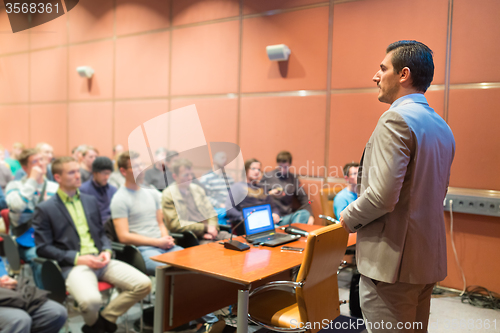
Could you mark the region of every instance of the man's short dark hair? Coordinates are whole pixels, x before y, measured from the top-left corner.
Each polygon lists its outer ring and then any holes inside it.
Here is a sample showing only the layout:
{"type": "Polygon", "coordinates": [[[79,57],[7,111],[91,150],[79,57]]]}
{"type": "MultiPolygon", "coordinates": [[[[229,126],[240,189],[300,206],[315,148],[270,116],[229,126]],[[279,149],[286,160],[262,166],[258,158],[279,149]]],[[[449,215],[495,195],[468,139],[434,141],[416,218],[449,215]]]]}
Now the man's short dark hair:
{"type": "Polygon", "coordinates": [[[290,152],[286,151],[282,151],[280,152],[279,152],[276,158],[277,163],[287,163],[287,162],[291,164],[292,162],[292,156],[290,152]]]}
{"type": "Polygon", "coordinates": [[[182,167],[184,167],[186,169],[191,169],[193,165],[192,162],[187,159],[183,158],[181,158],[176,160],[175,160],[172,165],[172,170],[175,175],[179,175],[180,169],[182,167]]]}
{"type": "Polygon", "coordinates": [[[412,40],[403,40],[392,43],[386,48],[386,53],[393,51],[392,58],[392,63],[395,73],[399,73],[404,67],[408,67],[410,70],[412,82],[412,86],[419,91],[424,92],[428,89],[433,79],[434,72],[433,53],[431,49],[424,44],[420,42],[412,40]]]}
{"type": "Polygon", "coordinates": [[[254,158],[253,158],[246,160],[244,164],[245,170],[245,174],[247,173],[250,168],[251,164],[254,163],[261,163],[260,161],[254,158]]]}
{"type": "Polygon", "coordinates": [[[128,162],[132,159],[138,158],[139,156],[139,154],[133,151],[125,151],[118,156],[117,160],[117,164],[118,168],[121,168],[128,169],[128,162]]]}
{"type": "Polygon", "coordinates": [[[359,163],[353,162],[349,163],[347,163],[343,168],[343,172],[344,176],[349,176],[349,172],[351,167],[358,167],[360,166],[359,163]]]}
{"type": "Polygon", "coordinates": [[[92,166],[92,171],[93,173],[97,172],[101,172],[107,170],[111,171],[112,172],[114,171],[113,162],[107,157],[103,156],[99,156],[93,161],[92,166]]]}
{"type": "Polygon", "coordinates": [[[51,170],[54,175],[56,174],[61,175],[62,175],[63,167],[64,164],[71,162],[76,162],[76,161],[73,157],[69,156],[64,156],[66,157],[61,157],[54,160],[51,165],[51,170]]]}
{"type": "Polygon", "coordinates": [[[26,167],[28,164],[28,159],[32,156],[40,152],[36,149],[32,148],[28,149],[24,149],[19,156],[18,160],[22,166],[26,167]]]}

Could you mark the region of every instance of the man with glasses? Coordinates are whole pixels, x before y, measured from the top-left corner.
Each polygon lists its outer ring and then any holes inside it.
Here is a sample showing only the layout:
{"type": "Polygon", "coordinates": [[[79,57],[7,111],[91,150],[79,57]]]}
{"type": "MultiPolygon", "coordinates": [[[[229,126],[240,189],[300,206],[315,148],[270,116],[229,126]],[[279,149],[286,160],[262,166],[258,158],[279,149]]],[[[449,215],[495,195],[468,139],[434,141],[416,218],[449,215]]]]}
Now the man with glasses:
{"type": "Polygon", "coordinates": [[[58,191],[58,183],[46,179],[46,159],[35,149],[26,149],[21,152],[19,158],[22,168],[27,174],[20,180],[10,182],[6,188],[6,199],[9,210],[9,215],[11,226],[10,228],[11,232],[16,238],[21,259],[29,263],[33,271],[35,282],[38,287],[42,287],[41,274],[40,266],[32,260],[37,257],[34,239],[34,230],[32,226],[32,220],[33,214],[37,205],[53,196],[58,191]]]}

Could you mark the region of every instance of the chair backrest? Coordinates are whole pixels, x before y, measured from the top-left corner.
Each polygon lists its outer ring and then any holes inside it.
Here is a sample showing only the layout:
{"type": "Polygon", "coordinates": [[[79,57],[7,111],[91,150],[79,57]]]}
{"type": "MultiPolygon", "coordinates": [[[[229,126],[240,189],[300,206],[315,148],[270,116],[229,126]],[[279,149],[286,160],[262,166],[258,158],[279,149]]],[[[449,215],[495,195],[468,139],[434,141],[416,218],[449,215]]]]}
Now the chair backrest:
{"type": "Polygon", "coordinates": [[[115,258],[128,264],[134,267],[143,273],[147,275],[147,271],[145,262],[143,257],[139,250],[135,246],[129,245],[124,245],[122,251],[115,251],[115,258]]]}
{"type": "Polygon", "coordinates": [[[4,209],[0,211],[0,214],[2,218],[4,221],[5,229],[5,233],[8,234],[9,234],[10,221],[9,214],[9,209],[4,209]]]}
{"type": "MultiPolygon", "coordinates": [[[[348,234],[341,225],[335,224],[314,231],[309,234],[302,264],[297,277],[297,282],[304,282],[303,287],[296,287],[296,293],[297,301],[301,318],[301,322],[321,322],[325,319],[334,320],[340,313],[337,275],[337,271],[346,249],[348,237],[348,234]]],[[[320,330],[312,328],[310,331],[314,333],[320,330]]]]}
{"type": "Polygon", "coordinates": [[[333,208],[334,198],[343,188],[345,188],[346,184],[334,184],[334,186],[330,186],[325,188],[320,189],[321,202],[323,214],[324,215],[332,217],[337,219],[339,218],[335,216],[333,208]]]}
{"type": "Polygon", "coordinates": [[[7,234],[2,234],[0,235],[3,239],[3,246],[4,252],[7,258],[9,267],[11,271],[15,274],[19,274],[21,267],[21,261],[16,241],[12,237],[11,235],[7,234]]]}

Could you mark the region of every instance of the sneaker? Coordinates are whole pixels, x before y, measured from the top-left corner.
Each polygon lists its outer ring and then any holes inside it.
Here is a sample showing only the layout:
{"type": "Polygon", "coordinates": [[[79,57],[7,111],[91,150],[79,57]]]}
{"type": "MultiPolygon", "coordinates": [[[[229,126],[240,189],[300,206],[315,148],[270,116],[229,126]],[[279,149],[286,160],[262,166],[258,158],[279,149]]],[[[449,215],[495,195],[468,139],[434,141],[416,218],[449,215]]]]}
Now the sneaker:
{"type": "Polygon", "coordinates": [[[226,325],[224,318],[219,317],[219,320],[215,323],[208,325],[206,332],[209,333],[222,333],[226,325]]]}

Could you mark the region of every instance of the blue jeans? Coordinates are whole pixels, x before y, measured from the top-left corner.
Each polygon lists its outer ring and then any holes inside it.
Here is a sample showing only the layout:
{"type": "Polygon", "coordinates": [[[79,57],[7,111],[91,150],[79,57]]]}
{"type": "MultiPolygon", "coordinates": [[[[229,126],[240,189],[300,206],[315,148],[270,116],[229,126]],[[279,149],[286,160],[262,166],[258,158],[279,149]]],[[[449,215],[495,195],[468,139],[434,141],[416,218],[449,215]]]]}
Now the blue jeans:
{"type": "Polygon", "coordinates": [[[38,288],[43,289],[42,276],[41,269],[41,265],[35,262],[34,260],[37,256],[36,252],[36,248],[35,246],[30,248],[19,245],[18,244],[18,249],[20,256],[20,258],[30,265],[30,266],[32,270],[35,283],[38,288]]]}
{"type": "Polygon", "coordinates": [[[277,224],[280,226],[288,225],[290,223],[290,219],[293,218],[292,223],[298,223],[307,224],[310,215],[309,211],[302,209],[291,214],[284,216],[280,222],[277,224]]]}
{"type": "Polygon", "coordinates": [[[139,246],[138,248],[145,262],[148,275],[155,275],[155,270],[157,266],[164,266],[165,264],[151,260],[150,257],[156,256],[162,254],[182,250],[184,249],[180,246],[174,245],[175,246],[167,250],[151,246],[139,246]]]}
{"type": "Polygon", "coordinates": [[[67,311],[62,305],[51,300],[50,299],[30,315],[25,311],[21,309],[9,307],[0,307],[0,327],[2,328],[2,332],[17,333],[51,333],[58,332],[61,327],[65,324],[67,317],[67,311]]]}

